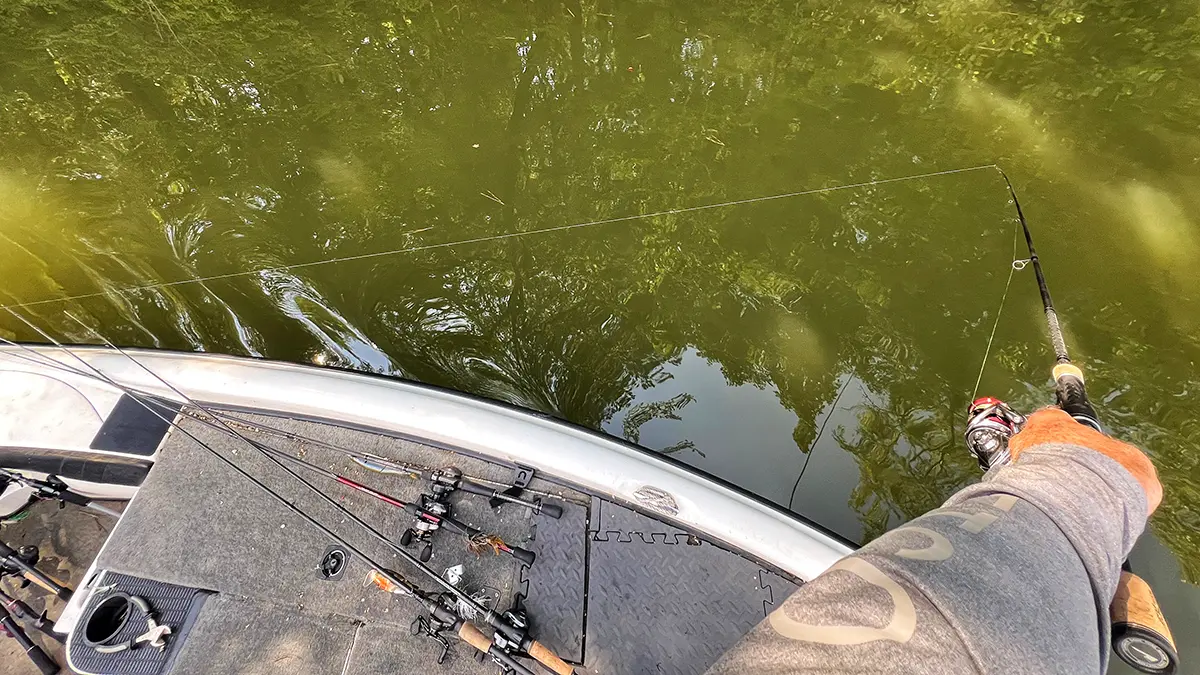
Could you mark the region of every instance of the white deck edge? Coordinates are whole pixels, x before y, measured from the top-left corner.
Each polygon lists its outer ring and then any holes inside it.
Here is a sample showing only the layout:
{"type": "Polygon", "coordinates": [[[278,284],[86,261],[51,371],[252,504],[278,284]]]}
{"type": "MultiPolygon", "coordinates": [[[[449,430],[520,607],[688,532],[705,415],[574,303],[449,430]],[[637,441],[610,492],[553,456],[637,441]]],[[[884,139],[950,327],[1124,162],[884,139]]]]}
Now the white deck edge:
{"type": "MultiPolygon", "coordinates": [[[[678,508],[672,520],[807,581],[812,579],[852,550],[840,541],[803,522],[709,478],[615,440],[534,414],[454,393],[399,380],[311,366],[229,356],[149,350],[128,350],[139,362],[200,403],[282,413],[381,430],[502,461],[524,464],[598,494],[633,504],[645,503],[634,492],[649,486],[670,494],[678,508]]],[[[126,357],[103,347],[83,347],[71,349],[120,384],[174,400],[180,398],[126,357]]],[[[51,347],[37,347],[38,352],[67,364],[79,365],[62,351],[51,347]]]]}

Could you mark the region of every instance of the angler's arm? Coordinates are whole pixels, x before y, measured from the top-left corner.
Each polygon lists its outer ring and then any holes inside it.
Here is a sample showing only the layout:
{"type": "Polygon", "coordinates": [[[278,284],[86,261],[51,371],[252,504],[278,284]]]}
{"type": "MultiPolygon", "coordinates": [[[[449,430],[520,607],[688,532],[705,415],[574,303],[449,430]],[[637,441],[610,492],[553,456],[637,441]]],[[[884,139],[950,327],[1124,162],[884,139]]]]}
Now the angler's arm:
{"type": "Polygon", "coordinates": [[[1157,486],[1150,461],[1129,446],[1145,464],[1131,461],[1138,478],[1123,465],[1130,459],[1076,445],[1048,443],[1044,436],[1037,446],[1022,448],[1015,464],[989,472],[984,481],[958,492],[944,506],[878,538],[796,592],[708,672],[713,673],[881,672],[958,673],[973,672],[1102,673],[1107,664],[1109,631],[1108,606],[1116,590],[1120,566],[1143,529],[1151,506],[1157,506],[1159,495],[1148,496],[1139,479],[1148,477],[1157,486]]]}

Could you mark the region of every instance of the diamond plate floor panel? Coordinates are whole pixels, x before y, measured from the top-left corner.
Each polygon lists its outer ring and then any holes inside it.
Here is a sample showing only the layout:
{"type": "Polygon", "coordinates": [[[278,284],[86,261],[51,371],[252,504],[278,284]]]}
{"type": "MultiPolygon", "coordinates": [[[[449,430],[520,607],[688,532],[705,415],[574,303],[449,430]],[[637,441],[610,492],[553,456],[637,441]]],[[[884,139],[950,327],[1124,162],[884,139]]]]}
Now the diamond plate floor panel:
{"type": "Polygon", "coordinates": [[[709,544],[688,545],[683,531],[604,501],[589,550],[589,588],[585,666],[590,673],[694,675],[703,672],[763,618],[768,608],[794,591],[795,586],[746,559],[709,544]]]}
{"type": "Polygon", "coordinates": [[[523,569],[522,585],[523,603],[533,623],[532,628],[538,639],[566,660],[577,661],[583,658],[586,557],[588,508],[569,502],[560,502],[564,507],[563,516],[557,520],[541,515],[535,517],[536,528],[529,546],[537,555],[535,565],[523,569]]]}

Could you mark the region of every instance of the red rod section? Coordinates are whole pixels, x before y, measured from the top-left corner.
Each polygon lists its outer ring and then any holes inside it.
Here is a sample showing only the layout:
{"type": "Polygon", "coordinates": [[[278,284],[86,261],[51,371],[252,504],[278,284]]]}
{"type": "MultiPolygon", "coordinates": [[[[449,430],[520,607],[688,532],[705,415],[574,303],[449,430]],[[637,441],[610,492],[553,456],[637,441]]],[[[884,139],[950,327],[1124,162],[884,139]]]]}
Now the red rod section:
{"type": "Polygon", "coordinates": [[[334,480],[346,486],[372,496],[391,505],[401,508],[407,508],[408,504],[404,502],[349,479],[338,475],[334,480]]]}

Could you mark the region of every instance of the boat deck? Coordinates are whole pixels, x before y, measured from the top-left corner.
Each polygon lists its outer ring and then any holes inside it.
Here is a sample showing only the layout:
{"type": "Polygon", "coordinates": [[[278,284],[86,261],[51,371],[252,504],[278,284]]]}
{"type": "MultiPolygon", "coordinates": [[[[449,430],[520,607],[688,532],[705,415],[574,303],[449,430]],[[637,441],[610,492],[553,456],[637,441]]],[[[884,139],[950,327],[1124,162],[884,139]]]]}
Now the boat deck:
{"type": "MultiPolygon", "coordinates": [[[[476,662],[469,647],[453,639],[444,665],[436,665],[441,648],[430,638],[410,634],[419,609],[414,601],[364,585],[371,565],[354,555],[342,578],[330,582],[319,575],[318,564],[333,541],[215,458],[177,428],[169,432],[154,465],[100,553],[89,588],[113,586],[106,592],[135,591],[148,599],[175,630],[164,652],[144,647],[114,655],[99,654],[75,632],[67,644],[72,667],[84,673],[336,673],[344,675],[393,672],[495,673],[494,664],[476,662]]],[[[505,610],[518,601],[528,613],[533,635],[585,673],[701,673],[796,587],[752,561],[644,514],[535,477],[529,488],[564,505],[564,516],[556,520],[511,504],[492,510],[484,498],[457,492],[452,498],[452,516],[538,554],[530,568],[510,557],[472,554],[461,536],[443,530],[435,534],[431,567],[440,572],[462,564],[461,588],[505,610]]],[[[239,412],[230,414],[290,435],[239,428],[249,437],[407,501],[416,501],[426,481],[369,472],[342,455],[297,436],[431,468],[455,465],[472,479],[504,486],[512,480],[514,468],[382,434],[323,423],[239,412]]],[[[244,442],[182,413],[181,426],[379,562],[429,589],[431,584],[400,558],[244,442]]],[[[407,513],[302,468],[293,470],[395,542],[411,523],[407,513]]]]}
{"type": "MultiPolygon", "coordinates": [[[[15,548],[28,545],[38,546],[41,556],[37,567],[50,576],[74,588],[80,584],[114,525],[112,518],[86,510],[74,508],[60,509],[56,502],[40,501],[31,505],[19,521],[5,523],[0,530],[0,539],[15,548]]],[[[21,599],[39,613],[44,611],[52,618],[59,616],[66,603],[59,598],[31,589],[20,589],[16,576],[0,579],[0,587],[5,593],[21,599]]],[[[15,640],[0,638],[0,675],[38,675],[38,671],[24,655],[15,640]]],[[[31,639],[58,663],[65,663],[64,645],[49,638],[41,631],[29,630],[27,625],[22,623],[31,639]]],[[[104,502],[105,506],[119,510],[124,506],[124,502],[104,502]]]]}

